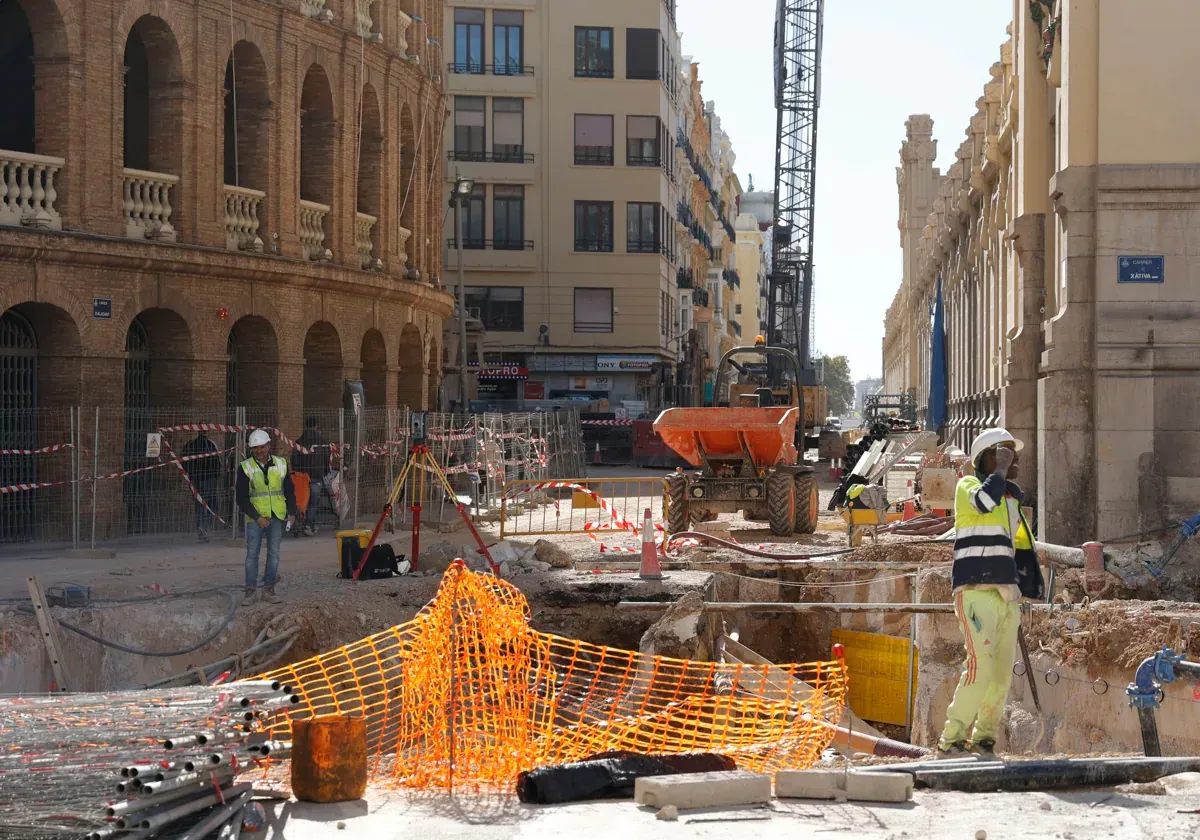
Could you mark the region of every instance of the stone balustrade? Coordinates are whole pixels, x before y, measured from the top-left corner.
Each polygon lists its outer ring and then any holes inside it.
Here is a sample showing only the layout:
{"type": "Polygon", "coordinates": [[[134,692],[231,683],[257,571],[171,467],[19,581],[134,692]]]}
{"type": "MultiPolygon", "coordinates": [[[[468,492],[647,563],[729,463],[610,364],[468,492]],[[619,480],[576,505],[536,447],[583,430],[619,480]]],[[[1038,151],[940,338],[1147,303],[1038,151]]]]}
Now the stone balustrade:
{"type": "Polygon", "coordinates": [[[332,255],[330,251],[324,247],[325,234],[324,227],[324,220],[330,211],[330,206],[315,202],[300,200],[300,238],[305,259],[312,260],[325,260],[330,259],[332,255]]]}
{"type": "Polygon", "coordinates": [[[55,174],[65,166],[65,159],[45,156],[0,150],[0,225],[19,225],[50,229],[61,229],[61,218],[55,207],[57,196],[54,180],[55,174]]]}
{"type": "Polygon", "coordinates": [[[402,54],[407,53],[408,47],[407,31],[413,22],[413,20],[409,15],[402,11],[397,11],[398,23],[398,30],[397,49],[402,54]]]}
{"type": "Polygon", "coordinates": [[[365,269],[371,268],[374,261],[372,253],[373,247],[371,236],[373,230],[378,221],[377,217],[362,212],[358,212],[356,216],[356,246],[361,266],[365,269]]]}
{"type": "Polygon", "coordinates": [[[356,7],[355,12],[356,31],[359,36],[363,38],[371,38],[374,24],[370,12],[370,0],[355,0],[356,7]]]}
{"type": "Polygon", "coordinates": [[[179,177],[168,174],[125,168],[123,172],[123,207],[127,238],[174,242],[177,233],[170,223],[172,212],[170,201],[170,189],[179,183],[179,177]]]}
{"type": "Polygon", "coordinates": [[[265,198],[264,192],[247,188],[229,185],[224,185],[224,223],[227,247],[231,250],[245,250],[261,252],[264,244],[258,234],[260,225],[259,210],[265,198]]]}
{"type": "Polygon", "coordinates": [[[315,20],[330,21],[334,18],[332,11],[326,8],[326,0],[300,0],[300,6],[302,13],[315,20]]]}
{"type": "Polygon", "coordinates": [[[400,257],[400,262],[401,266],[407,265],[410,261],[408,257],[406,247],[412,236],[412,232],[408,229],[398,225],[397,232],[397,247],[400,257]]]}

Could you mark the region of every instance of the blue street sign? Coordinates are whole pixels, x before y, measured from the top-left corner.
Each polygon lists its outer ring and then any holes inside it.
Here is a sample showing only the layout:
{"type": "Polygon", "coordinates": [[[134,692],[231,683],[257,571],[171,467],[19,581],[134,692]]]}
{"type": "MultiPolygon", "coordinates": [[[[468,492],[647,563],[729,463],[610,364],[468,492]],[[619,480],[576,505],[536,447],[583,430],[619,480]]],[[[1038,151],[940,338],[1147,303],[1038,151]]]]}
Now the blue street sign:
{"type": "Polygon", "coordinates": [[[112,320],[112,298],[95,297],[93,300],[93,318],[100,320],[112,320]]]}
{"type": "Polygon", "coordinates": [[[1165,283],[1165,258],[1161,256],[1120,256],[1118,263],[1118,283],[1165,283]]]}

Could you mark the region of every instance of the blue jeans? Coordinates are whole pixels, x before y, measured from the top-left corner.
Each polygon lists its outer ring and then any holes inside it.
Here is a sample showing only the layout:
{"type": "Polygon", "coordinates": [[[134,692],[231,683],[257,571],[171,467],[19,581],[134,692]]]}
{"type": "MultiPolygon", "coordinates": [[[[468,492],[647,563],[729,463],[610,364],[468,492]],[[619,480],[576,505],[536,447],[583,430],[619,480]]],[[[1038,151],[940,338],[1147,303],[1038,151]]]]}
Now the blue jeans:
{"type": "Polygon", "coordinates": [[[260,552],[265,533],[267,545],[266,569],[263,581],[264,586],[275,586],[280,558],[280,550],[285,524],[283,520],[271,517],[268,526],[264,529],[254,519],[246,522],[247,553],[245,563],[245,587],[257,587],[260,552]]]}

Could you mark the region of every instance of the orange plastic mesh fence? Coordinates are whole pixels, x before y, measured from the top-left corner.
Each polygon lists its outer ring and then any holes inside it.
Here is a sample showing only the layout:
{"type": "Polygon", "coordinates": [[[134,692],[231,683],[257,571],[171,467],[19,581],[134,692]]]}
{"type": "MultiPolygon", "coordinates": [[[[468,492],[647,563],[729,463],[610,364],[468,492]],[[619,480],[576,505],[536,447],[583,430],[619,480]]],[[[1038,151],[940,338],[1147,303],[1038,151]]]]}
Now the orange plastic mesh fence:
{"type": "MultiPolygon", "coordinates": [[[[520,772],[613,750],[653,753],[719,752],[733,757],[740,768],[764,771],[812,766],[830,743],[848,689],[844,666],[838,662],[762,667],[677,660],[599,646],[533,631],[527,601],[516,587],[492,576],[470,572],[460,561],[447,570],[437,595],[412,621],[265,676],[292,684],[302,699],[292,718],[333,714],[366,716],[372,782],[424,789],[510,789],[520,772]]],[[[285,723],[275,736],[288,738],[285,723]]]]}

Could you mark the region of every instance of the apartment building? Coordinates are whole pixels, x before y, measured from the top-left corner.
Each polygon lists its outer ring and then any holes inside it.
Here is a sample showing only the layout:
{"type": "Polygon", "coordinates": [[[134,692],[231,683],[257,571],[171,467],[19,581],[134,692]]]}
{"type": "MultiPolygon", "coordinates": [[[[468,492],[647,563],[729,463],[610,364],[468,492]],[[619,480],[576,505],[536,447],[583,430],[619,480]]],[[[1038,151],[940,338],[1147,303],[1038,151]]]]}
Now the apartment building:
{"type": "MultiPolygon", "coordinates": [[[[733,190],[717,179],[709,124],[693,66],[684,62],[674,17],[674,1],[616,0],[602,4],[578,0],[465,0],[447,5],[443,34],[447,55],[446,196],[459,184],[470,191],[459,205],[466,311],[485,327],[481,365],[469,366],[471,398],[486,401],[585,400],[634,413],[676,400],[681,384],[680,359],[697,358],[694,305],[714,311],[708,285],[720,246],[713,241],[713,227],[720,227],[720,201],[733,190]]],[[[446,225],[446,281],[457,283],[459,236],[453,216],[446,225]]],[[[446,338],[446,378],[452,384],[458,363],[454,340],[446,338]]],[[[690,389],[703,374],[690,370],[684,378],[690,389]]]]}

